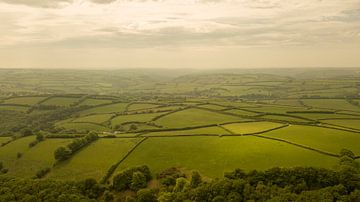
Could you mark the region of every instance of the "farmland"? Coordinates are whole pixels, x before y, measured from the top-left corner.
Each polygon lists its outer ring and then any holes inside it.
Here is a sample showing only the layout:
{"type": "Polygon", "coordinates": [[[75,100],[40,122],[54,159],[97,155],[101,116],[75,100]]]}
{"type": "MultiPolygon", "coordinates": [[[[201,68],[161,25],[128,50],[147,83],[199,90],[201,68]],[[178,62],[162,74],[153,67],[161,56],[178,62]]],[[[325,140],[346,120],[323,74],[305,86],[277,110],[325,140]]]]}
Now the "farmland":
{"type": "MultiPolygon", "coordinates": [[[[176,167],[187,172],[198,170],[207,178],[221,177],[223,173],[238,168],[246,170],[264,170],[274,167],[287,167],[306,166],[333,169],[339,160],[339,152],[343,149],[351,150],[358,160],[360,153],[358,145],[360,141],[360,123],[359,88],[354,88],[358,83],[360,76],[328,77],[319,84],[316,77],[306,78],[298,78],[294,75],[247,73],[225,73],[182,75],[172,75],[166,79],[152,75],[148,79],[134,73],[130,76],[132,80],[124,79],[115,73],[101,82],[90,72],[80,72],[76,83],[65,71],[57,78],[51,71],[40,85],[43,91],[37,92],[34,84],[25,79],[34,74],[22,74],[17,78],[17,82],[27,84],[27,88],[14,90],[12,95],[2,84],[0,107],[2,129],[0,139],[0,160],[9,171],[4,175],[31,178],[41,169],[49,168],[48,173],[42,178],[68,180],[73,179],[80,180],[91,178],[98,180],[109,179],[127,168],[147,164],[154,176],[168,167],[176,167]],[[58,163],[54,157],[54,151],[94,131],[100,138],[73,153],[69,159],[58,163]],[[29,148],[29,144],[34,141],[39,133],[44,134],[44,140],[29,148]],[[50,80],[52,84],[45,84],[50,80]]],[[[6,77],[0,77],[0,82],[10,82],[6,77]]]]}

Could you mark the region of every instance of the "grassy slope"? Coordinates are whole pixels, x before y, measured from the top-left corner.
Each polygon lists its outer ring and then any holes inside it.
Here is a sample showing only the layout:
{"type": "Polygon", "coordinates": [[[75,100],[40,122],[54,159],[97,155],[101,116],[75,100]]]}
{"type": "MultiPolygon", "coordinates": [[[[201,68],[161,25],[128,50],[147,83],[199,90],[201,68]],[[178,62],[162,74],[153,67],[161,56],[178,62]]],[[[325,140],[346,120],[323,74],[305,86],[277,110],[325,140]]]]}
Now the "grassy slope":
{"type": "Polygon", "coordinates": [[[278,127],[284,125],[282,124],[270,122],[249,122],[247,123],[240,123],[230,124],[224,125],[225,128],[231,131],[236,134],[241,134],[254,133],[263,131],[278,127]]]}
{"type": "Polygon", "coordinates": [[[253,169],[258,169],[262,170],[276,166],[286,167],[299,166],[331,167],[336,164],[337,159],[314,152],[283,143],[249,136],[242,137],[189,137],[167,138],[151,138],[142,143],[119,167],[117,171],[133,166],[146,164],[150,166],[151,170],[155,173],[172,166],[179,166],[198,170],[208,176],[213,177],[218,177],[222,176],[223,172],[232,170],[236,168],[240,168],[248,170],[253,169]]]}
{"type": "Polygon", "coordinates": [[[179,128],[184,127],[197,126],[211,124],[217,124],[235,121],[239,121],[243,120],[243,119],[233,116],[221,114],[219,113],[207,111],[205,110],[195,109],[191,108],[193,109],[189,109],[170,114],[170,115],[165,116],[156,121],[157,124],[170,128],[179,128]]]}
{"type": "Polygon", "coordinates": [[[13,98],[5,100],[4,103],[5,104],[12,104],[29,105],[34,105],[41,101],[42,100],[43,100],[47,97],[16,97],[18,98],[13,98]]]}
{"type": "Polygon", "coordinates": [[[140,114],[126,115],[122,115],[115,117],[117,118],[112,119],[111,123],[113,126],[127,122],[146,122],[150,121],[154,118],[165,113],[149,113],[145,114],[140,114]]]}
{"type": "Polygon", "coordinates": [[[49,177],[53,178],[62,179],[69,179],[67,180],[79,179],[94,178],[98,180],[102,178],[110,167],[118,161],[134,146],[138,139],[124,139],[101,139],[91,144],[87,147],[82,150],[67,161],[60,164],[55,167],[49,177]]]}
{"type": "Polygon", "coordinates": [[[286,140],[318,149],[334,153],[339,153],[341,149],[346,148],[352,150],[355,154],[360,155],[360,146],[359,148],[360,135],[359,134],[343,131],[324,128],[308,126],[302,126],[292,125],[292,126],[267,133],[263,134],[265,136],[273,137],[286,140]]]}
{"type": "Polygon", "coordinates": [[[36,173],[38,171],[47,167],[51,168],[55,161],[54,156],[54,152],[58,147],[66,145],[71,142],[71,139],[48,139],[31,148],[20,158],[21,159],[16,160],[10,164],[9,171],[9,175],[12,175],[20,177],[33,177],[36,173]]]}
{"type": "Polygon", "coordinates": [[[156,136],[160,135],[164,136],[183,135],[187,135],[206,134],[228,134],[230,133],[220,127],[216,127],[218,126],[214,127],[209,127],[196,129],[188,130],[171,131],[157,132],[153,132],[143,135],[146,136],[156,136]]]}

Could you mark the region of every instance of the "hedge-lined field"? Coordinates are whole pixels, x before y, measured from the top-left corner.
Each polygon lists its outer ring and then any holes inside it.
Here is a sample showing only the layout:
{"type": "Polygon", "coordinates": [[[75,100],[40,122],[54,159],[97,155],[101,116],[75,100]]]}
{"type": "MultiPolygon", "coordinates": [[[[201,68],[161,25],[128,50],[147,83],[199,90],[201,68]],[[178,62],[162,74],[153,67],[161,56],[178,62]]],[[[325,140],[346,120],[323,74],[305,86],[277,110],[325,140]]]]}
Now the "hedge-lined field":
{"type": "Polygon", "coordinates": [[[235,134],[247,134],[256,133],[273,129],[284,125],[282,124],[270,122],[247,122],[245,123],[237,123],[224,125],[223,127],[229,130],[235,134]]]}
{"type": "Polygon", "coordinates": [[[48,139],[41,142],[37,145],[33,147],[28,149],[27,151],[22,154],[22,157],[12,162],[7,166],[9,169],[9,175],[20,177],[34,177],[39,170],[47,168],[51,168],[55,162],[54,156],[54,152],[58,147],[68,145],[71,141],[71,139],[48,139]]]}
{"type": "Polygon", "coordinates": [[[338,154],[341,149],[345,148],[353,151],[356,155],[360,155],[360,146],[359,148],[360,137],[359,133],[353,133],[345,131],[325,128],[309,126],[305,126],[291,125],[291,126],[263,134],[265,136],[277,138],[287,140],[299,144],[311,147],[317,149],[333,153],[334,154],[338,154]]]}
{"type": "Polygon", "coordinates": [[[80,113],[81,115],[98,114],[115,113],[119,112],[123,112],[124,111],[126,107],[129,103],[115,103],[117,104],[112,104],[96,107],[83,111],[80,113]]]}
{"type": "Polygon", "coordinates": [[[327,120],[323,120],[322,122],[336,125],[340,126],[349,127],[347,128],[352,128],[360,130],[360,116],[359,119],[355,120],[354,118],[354,120],[350,119],[339,119],[327,120]]]}
{"type": "Polygon", "coordinates": [[[154,136],[173,136],[192,135],[209,135],[207,134],[219,135],[230,134],[228,131],[223,129],[223,128],[217,126],[213,126],[211,127],[207,127],[195,129],[185,130],[168,131],[154,132],[147,133],[141,136],[145,136],[149,137],[154,136]]]}
{"type": "Polygon", "coordinates": [[[15,97],[17,98],[13,98],[5,100],[4,100],[3,104],[7,104],[24,105],[34,105],[47,98],[45,97],[15,97]]]}
{"type": "Polygon", "coordinates": [[[137,143],[138,139],[126,139],[121,138],[117,139],[101,139],[94,142],[85,148],[84,148],[71,158],[55,167],[49,176],[50,178],[65,179],[71,180],[78,179],[94,178],[100,180],[106,173],[110,167],[118,161],[137,143]]]}
{"type": "Polygon", "coordinates": [[[225,123],[229,122],[246,120],[235,116],[227,115],[200,109],[190,108],[192,109],[188,109],[167,115],[155,121],[158,124],[168,128],[180,128],[187,127],[204,125],[225,123]]]}
{"type": "Polygon", "coordinates": [[[177,166],[190,170],[194,169],[199,171],[210,177],[221,177],[225,171],[229,171],[235,168],[241,168],[246,170],[255,169],[261,170],[277,166],[283,167],[302,166],[310,166],[330,168],[337,163],[337,158],[326,156],[315,152],[300,148],[284,143],[248,136],[242,137],[190,137],[162,138],[151,138],[143,142],[119,167],[117,172],[129,167],[145,164],[149,166],[154,173],[156,173],[168,167],[177,166]]]}
{"type": "Polygon", "coordinates": [[[64,97],[53,97],[41,103],[42,105],[59,106],[63,107],[67,107],[71,105],[76,103],[80,98],[64,97]]]}

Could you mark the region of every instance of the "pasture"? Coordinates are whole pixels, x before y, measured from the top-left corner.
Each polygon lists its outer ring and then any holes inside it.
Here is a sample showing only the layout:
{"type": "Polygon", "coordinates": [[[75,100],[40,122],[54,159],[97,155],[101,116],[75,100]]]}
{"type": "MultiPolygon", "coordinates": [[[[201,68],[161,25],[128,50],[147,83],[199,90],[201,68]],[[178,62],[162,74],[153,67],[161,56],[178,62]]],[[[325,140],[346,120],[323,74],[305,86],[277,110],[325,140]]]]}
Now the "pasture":
{"type": "Polygon", "coordinates": [[[353,133],[345,131],[325,128],[309,126],[305,126],[291,125],[291,126],[263,134],[264,136],[287,140],[288,141],[307,146],[317,149],[329,152],[334,154],[338,154],[341,149],[348,149],[352,151],[357,155],[360,155],[360,149],[359,145],[360,137],[359,133],[353,133]]]}
{"type": "Polygon", "coordinates": [[[50,178],[63,179],[69,179],[67,180],[94,178],[100,180],[106,173],[109,168],[118,161],[137,143],[138,139],[129,139],[118,138],[114,139],[101,139],[96,141],[85,148],[81,150],[74,156],[68,160],[62,163],[55,167],[49,176],[50,178]]]}
{"type": "Polygon", "coordinates": [[[13,98],[4,100],[3,104],[7,104],[20,105],[27,105],[29,106],[34,105],[47,98],[45,97],[17,97],[13,98]]]}
{"type": "Polygon", "coordinates": [[[189,108],[191,109],[188,109],[166,115],[155,121],[156,124],[161,125],[167,128],[181,128],[188,127],[205,125],[214,124],[218,124],[237,121],[244,121],[247,119],[243,119],[235,116],[227,115],[215,112],[199,109],[193,108],[189,108]]]}
{"type": "Polygon", "coordinates": [[[242,137],[187,137],[165,138],[151,138],[145,141],[121,164],[117,170],[118,172],[129,167],[147,164],[155,174],[169,167],[175,166],[189,170],[197,170],[209,177],[222,177],[224,172],[239,168],[247,170],[256,169],[261,170],[277,166],[283,167],[296,166],[310,166],[330,168],[336,164],[337,158],[326,156],[315,152],[300,148],[287,144],[259,138],[257,137],[244,136],[242,137]]]}

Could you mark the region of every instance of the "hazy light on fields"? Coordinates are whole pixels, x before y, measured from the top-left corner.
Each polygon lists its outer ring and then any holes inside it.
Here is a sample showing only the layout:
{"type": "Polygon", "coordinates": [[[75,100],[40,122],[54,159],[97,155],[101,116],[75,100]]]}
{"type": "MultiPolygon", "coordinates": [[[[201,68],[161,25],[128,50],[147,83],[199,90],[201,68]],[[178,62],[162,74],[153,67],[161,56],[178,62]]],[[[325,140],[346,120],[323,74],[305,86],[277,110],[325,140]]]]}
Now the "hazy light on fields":
{"type": "Polygon", "coordinates": [[[293,67],[342,66],[360,66],[360,0],[205,0],[34,0],[0,0],[0,67],[81,68],[158,67],[178,68],[185,67],[208,68],[258,67],[293,67]]]}

